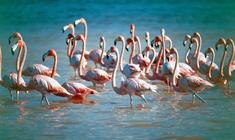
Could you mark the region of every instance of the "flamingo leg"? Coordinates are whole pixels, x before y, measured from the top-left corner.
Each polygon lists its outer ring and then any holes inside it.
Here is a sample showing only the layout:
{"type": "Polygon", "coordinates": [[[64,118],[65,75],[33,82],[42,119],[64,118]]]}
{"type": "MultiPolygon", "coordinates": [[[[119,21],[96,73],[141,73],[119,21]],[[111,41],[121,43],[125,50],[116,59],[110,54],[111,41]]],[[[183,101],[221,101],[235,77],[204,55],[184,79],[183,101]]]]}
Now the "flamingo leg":
{"type": "Polygon", "coordinates": [[[144,95],[142,94],[141,93],[140,98],[144,100],[143,101],[147,104],[148,103],[144,95]]]}
{"type": "Polygon", "coordinates": [[[132,109],[133,101],[132,96],[133,95],[129,94],[130,98],[130,105],[132,109]]]}
{"type": "Polygon", "coordinates": [[[11,91],[12,90],[8,89],[9,92],[11,97],[11,100],[13,100],[13,96],[11,91]]]}
{"type": "Polygon", "coordinates": [[[47,105],[51,105],[50,104],[48,100],[47,96],[45,96],[45,98],[47,105]]]}
{"type": "Polygon", "coordinates": [[[194,93],[197,98],[202,101],[202,102],[207,104],[207,102],[201,97],[196,93],[194,93]]]}
{"type": "Polygon", "coordinates": [[[19,91],[16,91],[16,99],[19,100],[19,91]]]}
{"type": "Polygon", "coordinates": [[[42,93],[41,104],[42,105],[43,105],[43,101],[45,97],[42,93]]]}
{"type": "Polygon", "coordinates": [[[192,104],[196,103],[195,102],[195,95],[196,97],[195,93],[193,93],[192,98],[192,104]]]}

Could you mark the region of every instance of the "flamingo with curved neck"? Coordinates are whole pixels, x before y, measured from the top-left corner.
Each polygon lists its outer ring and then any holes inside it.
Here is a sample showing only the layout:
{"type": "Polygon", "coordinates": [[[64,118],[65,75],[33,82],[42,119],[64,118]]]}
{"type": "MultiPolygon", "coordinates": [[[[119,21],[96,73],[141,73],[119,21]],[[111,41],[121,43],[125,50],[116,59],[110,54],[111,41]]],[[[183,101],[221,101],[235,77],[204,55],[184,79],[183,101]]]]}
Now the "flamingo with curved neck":
{"type": "MultiPolygon", "coordinates": [[[[220,70],[218,69],[212,69],[212,66],[214,62],[215,58],[215,53],[213,48],[211,47],[210,47],[205,51],[204,55],[205,53],[205,57],[206,56],[211,53],[212,57],[210,65],[208,71],[207,76],[209,80],[217,84],[220,84],[225,85],[227,82],[227,80],[222,77],[221,72],[221,68],[220,70]]],[[[226,54],[225,52],[223,56],[225,59],[226,54]]],[[[221,65],[220,67],[222,67],[221,65]]],[[[223,61],[223,58],[222,59],[223,61]]]]}
{"type": "MultiPolygon", "coordinates": [[[[90,88],[89,88],[84,85],[80,83],[69,81],[71,82],[65,82],[62,84],[62,88],[63,87],[69,92],[77,96],[76,99],[82,100],[82,101],[86,99],[86,97],[90,94],[95,94],[98,92],[94,90],[90,88]]],[[[53,49],[48,50],[44,55],[43,53],[42,59],[44,62],[47,57],[53,57],[54,61],[53,66],[53,73],[51,74],[51,78],[55,79],[54,78],[56,72],[58,60],[56,51],[53,49]]]]}
{"type": "MultiPolygon", "coordinates": [[[[25,49],[22,62],[20,65],[20,68],[18,72],[17,79],[17,86],[19,86],[21,90],[25,90],[23,91],[30,90],[36,90],[40,92],[42,94],[41,103],[42,104],[44,99],[45,99],[47,104],[49,105],[50,104],[47,98],[47,94],[52,93],[57,96],[72,98],[76,98],[76,95],[74,95],[70,93],[60,85],[57,81],[50,77],[43,75],[37,75],[33,76],[29,82],[26,85],[22,84],[21,80],[18,79],[22,79],[21,75],[23,68],[24,62],[26,58],[27,52],[27,48],[25,44],[26,43],[20,43],[24,41],[20,40],[19,40],[17,44],[11,47],[11,48],[13,55],[17,48],[23,49],[21,48],[24,48],[25,49]]],[[[55,74],[55,72],[53,72],[53,77],[55,74]]]]}
{"type": "Polygon", "coordinates": [[[118,64],[119,64],[120,70],[127,78],[134,77],[139,77],[141,73],[141,69],[140,69],[139,65],[135,64],[125,64],[123,67],[124,51],[126,45],[125,44],[125,38],[122,36],[118,36],[114,41],[114,45],[116,48],[117,42],[121,42],[122,43],[122,47],[120,56],[120,60],[118,64]]]}
{"type": "Polygon", "coordinates": [[[144,93],[144,92],[148,91],[157,92],[157,87],[153,85],[149,84],[143,80],[136,78],[129,78],[122,82],[120,87],[117,87],[116,82],[116,75],[118,67],[119,60],[120,58],[118,50],[116,47],[112,46],[109,51],[109,53],[115,53],[117,58],[117,62],[114,70],[112,76],[112,86],[115,92],[120,95],[127,95],[127,93],[130,97],[130,104],[132,108],[133,103],[132,96],[134,95],[138,96],[142,99],[143,99],[146,104],[147,102],[145,98],[144,93]]]}
{"type": "Polygon", "coordinates": [[[102,35],[100,38],[100,48],[102,48],[102,50],[100,62],[101,66],[106,67],[109,72],[111,70],[109,69],[114,69],[116,63],[116,59],[113,55],[109,55],[109,56],[105,53],[106,43],[105,39],[102,35]]]}
{"type": "Polygon", "coordinates": [[[82,54],[79,65],[79,75],[83,80],[90,81],[92,82],[95,87],[97,83],[98,84],[104,84],[109,81],[111,80],[111,75],[110,75],[105,71],[101,69],[96,68],[94,69],[89,70],[83,74],[82,65],[85,58],[84,58],[86,47],[86,42],[84,36],[82,34],[78,34],[80,35],[77,35],[75,39],[78,41],[82,41],[82,54]]]}
{"type": "Polygon", "coordinates": [[[194,103],[196,97],[203,102],[206,103],[206,101],[197,94],[199,93],[205,89],[205,88],[209,88],[214,86],[214,85],[198,76],[192,75],[194,76],[181,76],[177,78],[177,67],[179,67],[179,57],[178,52],[176,48],[172,48],[170,51],[170,53],[172,53],[176,55],[176,62],[174,67],[172,80],[173,82],[173,88],[177,91],[181,92],[185,92],[188,91],[193,92],[192,95],[193,95],[192,102],[194,103]]]}
{"type": "Polygon", "coordinates": [[[126,49],[127,51],[130,44],[132,49],[131,52],[129,59],[129,63],[131,64],[135,63],[133,64],[139,64],[142,70],[147,67],[147,66],[150,62],[150,59],[148,57],[144,57],[141,52],[141,45],[140,40],[138,36],[134,36],[134,39],[133,41],[133,39],[129,38],[127,40],[126,49]],[[138,45],[138,52],[135,56],[134,52],[135,54],[135,45],[134,41],[135,40],[137,41],[138,45]]]}

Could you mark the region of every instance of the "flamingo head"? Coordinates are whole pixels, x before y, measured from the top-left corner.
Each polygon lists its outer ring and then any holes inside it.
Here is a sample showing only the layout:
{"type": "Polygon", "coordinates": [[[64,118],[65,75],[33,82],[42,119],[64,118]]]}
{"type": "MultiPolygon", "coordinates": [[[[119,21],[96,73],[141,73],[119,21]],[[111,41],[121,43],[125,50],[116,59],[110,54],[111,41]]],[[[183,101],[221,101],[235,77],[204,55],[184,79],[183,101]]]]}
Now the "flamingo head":
{"type": "Polygon", "coordinates": [[[126,51],[129,51],[128,47],[130,46],[128,45],[132,45],[133,47],[134,41],[134,40],[130,38],[129,38],[125,41],[127,42],[125,47],[126,51]]]}
{"type": "Polygon", "coordinates": [[[193,37],[200,37],[201,36],[199,32],[194,32],[192,36],[193,37]]]}
{"type": "Polygon", "coordinates": [[[183,41],[183,45],[185,48],[187,43],[191,38],[191,36],[187,34],[186,36],[185,34],[185,37],[183,41]]]}
{"type": "Polygon", "coordinates": [[[48,56],[52,56],[53,57],[57,55],[56,51],[53,49],[48,50],[46,53],[44,53],[42,57],[42,58],[43,63],[48,56]]]}
{"type": "Polygon", "coordinates": [[[83,18],[82,18],[75,20],[74,25],[75,28],[78,24],[85,24],[86,22],[87,21],[83,18]]]}
{"type": "Polygon", "coordinates": [[[114,45],[116,46],[118,41],[122,41],[124,44],[125,40],[123,36],[118,36],[114,41],[114,45]]]}
{"type": "Polygon", "coordinates": [[[132,24],[130,26],[130,33],[131,35],[134,34],[135,30],[135,26],[136,25],[132,24]]]}
{"type": "Polygon", "coordinates": [[[67,36],[66,40],[66,44],[69,45],[70,42],[73,42],[74,36],[74,34],[73,36],[70,32],[67,36]]]}
{"type": "MultiPolygon", "coordinates": [[[[219,38],[219,39],[215,45],[216,52],[217,50],[218,52],[218,47],[224,45],[222,46],[227,46],[225,45],[227,44],[225,39],[223,38],[219,38]]],[[[225,48],[227,47],[223,47],[225,48]]]]}
{"type": "Polygon", "coordinates": [[[102,35],[100,38],[100,42],[99,47],[102,49],[104,46],[104,37],[102,35]]]}
{"type": "Polygon", "coordinates": [[[79,40],[83,40],[84,42],[85,38],[84,35],[80,34],[79,34],[74,38],[79,41],[79,40]]]}
{"type": "Polygon", "coordinates": [[[206,58],[209,53],[214,53],[214,49],[211,47],[209,47],[204,53],[204,54],[206,58]]]}
{"type": "Polygon", "coordinates": [[[234,46],[234,42],[232,38],[228,38],[226,41],[226,48],[225,46],[226,50],[229,44],[230,45],[234,46]]]}
{"type": "Polygon", "coordinates": [[[20,47],[18,48],[24,47],[25,44],[23,40],[18,40],[18,42],[12,46],[11,47],[11,51],[13,56],[14,54],[14,53],[18,47],[20,47]]]}
{"type": "Polygon", "coordinates": [[[154,40],[151,41],[151,46],[153,47],[154,45],[155,48],[159,48],[159,46],[160,46],[162,42],[162,38],[160,36],[156,36],[154,40]]]}
{"type": "Polygon", "coordinates": [[[73,31],[74,29],[74,25],[73,24],[69,24],[67,25],[66,25],[63,27],[62,32],[63,33],[67,30],[69,29],[73,31]]]}
{"type": "Polygon", "coordinates": [[[23,40],[22,35],[18,32],[16,32],[12,34],[8,39],[8,42],[10,45],[13,40],[14,40],[14,43],[18,42],[18,40],[23,40]]]}

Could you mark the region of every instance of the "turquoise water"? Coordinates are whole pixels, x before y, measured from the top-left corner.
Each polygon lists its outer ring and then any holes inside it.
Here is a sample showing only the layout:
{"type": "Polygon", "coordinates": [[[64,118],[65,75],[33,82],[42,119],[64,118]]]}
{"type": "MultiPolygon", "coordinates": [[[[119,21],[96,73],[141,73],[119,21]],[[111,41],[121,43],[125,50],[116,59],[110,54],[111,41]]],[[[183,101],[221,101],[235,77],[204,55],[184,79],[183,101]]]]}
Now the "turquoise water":
{"type": "MultiPolygon", "coordinates": [[[[20,94],[20,101],[11,101],[7,89],[0,87],[1,96],[0,101],[0,139],[72,139],[167,139],[235,139],[234,131],[235,99],[233,94],[229,96],[225,95],[226,91],[218,87],[203,91],[201,95],[209,104],[205,104],[198,102],[194,105],[191,104],[191,94],[185,95],[168,93],[166,87],[157,81],[161,95],[155,95],[149,94],[145,96],[150,104],[144,105],[139,98],[134,97],[134,109],[129,109],[129,97],[116,95],[112,90],[109,82],[105,90],[96,89],[100,91],[98,95],[88,96],[91,103],[83,104],[72,104],[62,98],[57,98],[50,94],[49,99],[52,106],[40,105],[40,94],[33,92],[29,94],[20,94]]],[[[66,34],[62,34],[62,26],[78,18],[83,17],[87,19],[88,25],[88,50],[98,46],[99,36],[103,35],[106,39],[108,48],[112,44],[115,37],[120,34],[129,37],[129,27],[130,23],[135,23],[136,27],[136,33],[143,39],[144,31],[149,31],[152,36],[157,35],[162,27],[166,29],[166,34],[172,38],[174,46],[176,46],[183,57],[185,51],[182,46],[182,41],[186,33],[190,34],[196,31],[200,32],[203,38],[203,50],[210,46],[213,46],[219,37],[224,37],[226,38],[235,36],[235,21],[234,2],[224,1],[198,1],[194,2],[184,1],[149,1],[145,0],[135,1],[126,1],[122,0],[118,1],[111,0],[107,1],[75,0],[65,1],[61,0],[53,1],[48,0],[40,1],[35,0],[9,1],[1,1],[0,8],[0,43],[3,47],[3,75],[15,70],[15,56],[13,57],[7,44],[9,35],[16,31],[21,32],[28,47],[28,52],[26,66],[35,63],[41,63],[41,55],[50,48],[56,49],[59,57],[58,72],[63,77],[56,79],[61,83],[71,78],[73,71],[66,56],[65,43],[65,38],[66,34]]],[[[51,66],[53,61],[48,59],[46,65],[51,66]]],[[[82,81],[86,85],[90,87],[91,83],[82,81]]],[[[144,47],[146,42],[142,41],[144,47]]]]}

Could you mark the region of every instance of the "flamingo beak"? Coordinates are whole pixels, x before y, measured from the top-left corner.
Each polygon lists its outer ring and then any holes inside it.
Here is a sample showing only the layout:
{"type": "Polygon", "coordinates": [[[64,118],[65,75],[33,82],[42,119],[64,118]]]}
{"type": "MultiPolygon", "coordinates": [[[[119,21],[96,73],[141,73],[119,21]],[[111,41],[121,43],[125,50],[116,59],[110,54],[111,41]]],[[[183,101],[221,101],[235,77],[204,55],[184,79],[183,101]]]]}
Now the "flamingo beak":
{"type": "Polygon", "coordinates": [[[16,50],[18,46],[18,42],[16,45],[15,43],[12,47],[11,45],[11,52],[13,56],[14,54],[14,53],[16,50]]]}
{"type": "Polygon", "coordinates": [[[48,53],[44,53],[46,54],[43,54],[42,59],[43,63],[48,55],[48,53]]]}
{"type": "Polygon", "coordinates": [[[218,46],[216,44],[215,48],[217,52],[218,50],[218,46]]]}
{"type": "Polygon", "coordinates": [[[186,45],[187,41],[183,41],[183,46],[186,47],[186,45]]]}
{"type": "Polygon", "coordinates": [[[152,40],[151,43],[152,48],[153,47],[155,43],[155,40],[152,40]]]}
{"type": "Polygon", "coordinates": [[[79,19],[77,20],[75,20],[74,24],[74,28],[75,27],[82,21],[79,19]]]}

